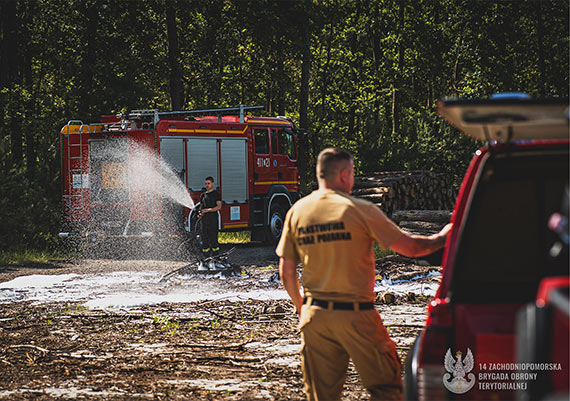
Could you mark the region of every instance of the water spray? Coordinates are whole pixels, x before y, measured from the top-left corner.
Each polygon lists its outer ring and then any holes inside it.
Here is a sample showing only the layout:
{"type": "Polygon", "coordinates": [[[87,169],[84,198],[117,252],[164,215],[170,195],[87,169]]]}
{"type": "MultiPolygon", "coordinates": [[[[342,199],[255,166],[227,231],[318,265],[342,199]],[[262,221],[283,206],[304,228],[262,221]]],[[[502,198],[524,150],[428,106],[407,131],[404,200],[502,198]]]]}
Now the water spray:
{"type": "MultiPolygon", "coordinates": [[[[127,138],[90,139],[89,146],[89,163],[88,185],[91,204],[89,221],[76,221],[74,231],[91,238],[97,238],[97,249],[108,251],[114,249],[122,256],[138,254],[141,250],[155,254],[170,254],[178,248],[171,249],[155,241],[145,240],[144,247],[132,241],[110,241],[103,246],[99,240],[109,237],[138,237],[145,238],[154,237],[163,223],[180,226],[183,231],[184,221],[183,208],[194,210],[195,206],[183,179],[183,172],[176,171],[167,161],[157,156],[153,147],[131,141],[127,138]],[[144,216],[140,219],[133,218],[133,214],[144,216]]],[[[69,237],[68,233],[60,233],[61,237],[69,237]]]]}

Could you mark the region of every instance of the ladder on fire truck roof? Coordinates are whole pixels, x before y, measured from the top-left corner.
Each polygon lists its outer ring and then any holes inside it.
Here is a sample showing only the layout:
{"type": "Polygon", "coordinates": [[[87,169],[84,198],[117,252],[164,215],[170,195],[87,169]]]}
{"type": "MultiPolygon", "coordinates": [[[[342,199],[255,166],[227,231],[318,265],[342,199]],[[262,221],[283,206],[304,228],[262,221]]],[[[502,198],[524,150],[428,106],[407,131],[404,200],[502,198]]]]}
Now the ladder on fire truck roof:
{"type": "Polygon", "coordinates": [[[84,170],[83,149],[83,138],[84,126],[89,130],[89,126],[85,125],[81,120],[70,120],[65,127],[65,134],[67,134],[67,145],[66,149],[67,155],[67,180],[68,186],[67,191],[67,195],[64,195],[64,201],[69,200],[68,208],[71,217],[74,211],[83,210],[84,208],[84,189],[87,184],[83,182],[86,179],[84,170]],[[72,153],[72,148],[78,148],[80,154],[73,156],[72,153]],[[79,160],[79,166],[75,165],[75,169],[72,169],[72,164],[73,160],[79,160]],[[72,143],[72,138],[78,138],[78,143],[72,143]],[[75,189],[79,189],[79,193],[73,193],[75,189]],[[74,176],[78,176],[79,180],[74,180],[74,176]],[[79,125],[78,129],[75,127],[79,125]],[[76,188],[78,184],[79,188],[76,188]]]}
{"type": "Polygon", "coordinates": [[[262,109],[265,107],[260,105],[256,106],[251,106],[239,105],[239,106],[219,108],[188,110],[164,112],[159,112],[156,110],[149,109],[141,110],[133,110],[129,113],[125,115],[121,115],[121,117],[130,120],[137,119],[143,117],[153,117],[155,126],[159,121],[161,116],[167,117],[168,116],[181,116],[197,114],[217,114],[220,121],[223,114],[239,111],[239,119],[240,123],[244,123],[245,119],[245,111],[258,109],[262,109]]]}

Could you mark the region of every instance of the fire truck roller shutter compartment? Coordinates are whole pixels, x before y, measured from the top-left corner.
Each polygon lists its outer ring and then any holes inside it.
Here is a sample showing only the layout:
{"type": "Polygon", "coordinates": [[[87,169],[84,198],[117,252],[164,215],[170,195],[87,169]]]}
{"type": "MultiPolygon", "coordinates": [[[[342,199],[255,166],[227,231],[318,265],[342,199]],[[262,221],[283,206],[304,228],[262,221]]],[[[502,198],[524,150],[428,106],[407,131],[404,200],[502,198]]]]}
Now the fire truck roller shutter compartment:
{"type": "MultiPolygon", "coordinates": [[[[181,181],[186,185],[186,178],[184,162],[184,139],[180,138],[160,138],[161,152],[161,157],[163,161],[170,166],[181,181]]],[[[183,230],[184,214],[184,208],[175,202],[171,201],[166,197],[162,197],[163,217],[164,223],[169,227],[176,227],[180,232],[183,230]]],[[[164,185],[168,186],[169,185],[166,181],[164,185]]]]}
{"type": "Polygon", "coordinates": [[[180,177],[183,182],[185,182],[184,165],[184,146],[183,139],[179,138],[161,138],[160,142],[161,148],[161,157],[176,173],[180,177]]]}
{"type": "Polygon", "coordinates": [[[203,180],[210,175],[215,179],[215,186],[219,187],[218,164],[218,154],[217,139],[212,139],[192,138],[188,140],[187,148],[188,158],[188,188],[192,191],[202,191],[205,185],[203,180]]]}
{"type": "Polygon", "coordinates": [[[107,139],[97,139],[89,140],[90,191],[91,203],[120,203],[129,201],[129,192],[127,172],[128,142],[127,138],[111,138],[107,139]]]}
{"type": "Polygon", "coordinates": [[[130,200],[130,191],[128,183],[128,138],[109,138],[105,139],[89,139],[89,170],[91,210],[90,230],[102,230],[108,233],[119,234],[127,225],[130,219],[130,208],[128,204],[130,200]]]}
{"type": "Polygon", "coordinates": [[[223,139],[221,142],[221,170],[222,178],[221,182],[222,196],[222,201],[228,204],[237,203],[245,203],[247,199],[247,148],[245,139],[223,139]]]}

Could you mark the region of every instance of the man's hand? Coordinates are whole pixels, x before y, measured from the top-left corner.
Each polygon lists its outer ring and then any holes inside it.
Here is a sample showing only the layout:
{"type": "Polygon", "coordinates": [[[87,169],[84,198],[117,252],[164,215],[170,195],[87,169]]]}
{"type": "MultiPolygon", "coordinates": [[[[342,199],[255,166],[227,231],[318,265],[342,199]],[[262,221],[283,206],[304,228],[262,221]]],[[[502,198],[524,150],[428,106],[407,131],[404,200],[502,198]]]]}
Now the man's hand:
{"type": "Polygon", "coordinates": [[[447,225],[442,228],[442,229],[438,234],[438,235],[443,237],[447,237],[447,236],[451,230],[453,226],[453,224],[452,223],[448,223],[447,225]]]}

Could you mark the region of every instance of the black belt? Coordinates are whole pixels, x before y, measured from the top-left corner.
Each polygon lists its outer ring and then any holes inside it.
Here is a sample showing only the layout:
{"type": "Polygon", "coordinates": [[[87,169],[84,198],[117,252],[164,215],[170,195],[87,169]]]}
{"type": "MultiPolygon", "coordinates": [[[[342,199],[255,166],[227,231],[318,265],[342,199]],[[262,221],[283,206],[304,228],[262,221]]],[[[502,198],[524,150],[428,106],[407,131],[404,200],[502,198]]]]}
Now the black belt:
{"type": "MultiPolygon", "coordinates": [[[[327,309],[329,308],[329,303],[332,303],[332,309],[337,310],[356,310],[355,306],[358,305],[358,309],[363,310],[369,310],[374,309],[374,302],[348,302],[328,301],[324,300],[312,299],[310,304],[317,306],[327,309]]],[[[306,304],[308,300],[304,297],[304,304],[306,304]]]]}

